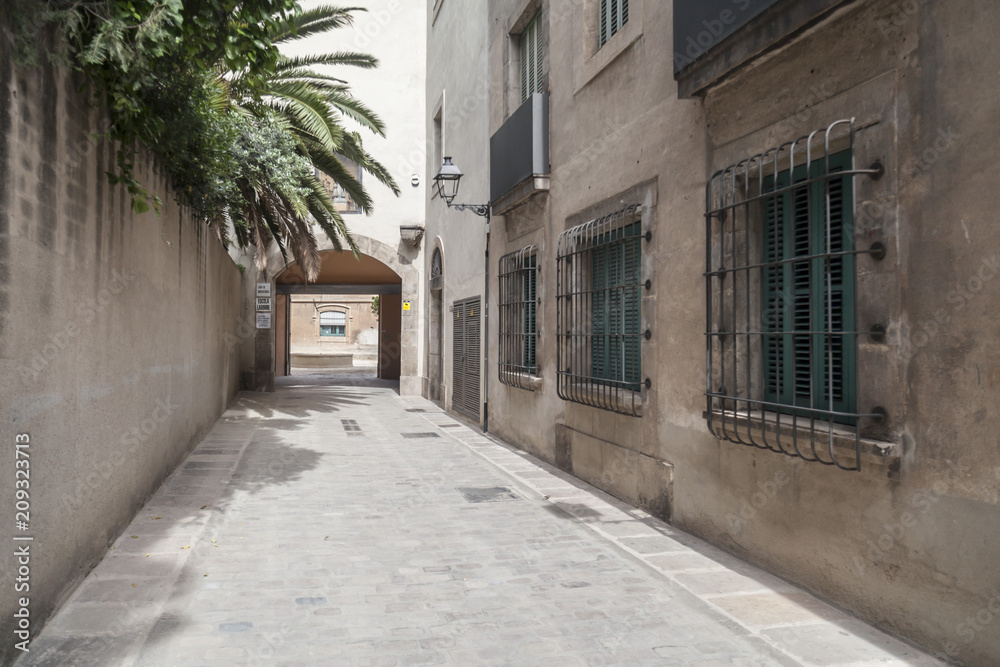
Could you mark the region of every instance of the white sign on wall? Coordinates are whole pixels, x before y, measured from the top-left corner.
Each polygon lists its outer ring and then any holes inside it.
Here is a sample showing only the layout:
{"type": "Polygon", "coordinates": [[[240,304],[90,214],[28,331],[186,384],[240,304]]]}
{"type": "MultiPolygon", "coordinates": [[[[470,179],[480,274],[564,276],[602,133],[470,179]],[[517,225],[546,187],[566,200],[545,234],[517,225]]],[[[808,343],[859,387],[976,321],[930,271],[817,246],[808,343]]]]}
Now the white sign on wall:
{"type": "Polygon", "coordinates": [[[271,297],[256,297],[256,312],[271,312],[271,297]]]}
{"type": "Polygon", "coordinates": [[[271,284],[264,282],[265,283],[259,282],[256,285],[256,297],[271,297],[271,284]]]}
{"type": "Polygon", "coordinates": [[[271,329],[271,312],[257,312],[256,315],[256,329],[271,329]]]}

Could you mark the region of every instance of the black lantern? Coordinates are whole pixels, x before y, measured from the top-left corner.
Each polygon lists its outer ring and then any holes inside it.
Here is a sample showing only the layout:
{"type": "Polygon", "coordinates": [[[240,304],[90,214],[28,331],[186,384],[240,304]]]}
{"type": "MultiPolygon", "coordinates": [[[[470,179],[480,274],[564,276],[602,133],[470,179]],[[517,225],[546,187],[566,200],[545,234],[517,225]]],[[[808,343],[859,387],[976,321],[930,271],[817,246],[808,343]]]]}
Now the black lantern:
{"type": "Polygon", "coordinates": [[[445,200],[446,204],[450,207],[457,194],[459,184],[463,175],[459,168],[452,163],[452,157],[444,157],[444,162],[436,176],[434,177],[436,193],[445,200]]]}

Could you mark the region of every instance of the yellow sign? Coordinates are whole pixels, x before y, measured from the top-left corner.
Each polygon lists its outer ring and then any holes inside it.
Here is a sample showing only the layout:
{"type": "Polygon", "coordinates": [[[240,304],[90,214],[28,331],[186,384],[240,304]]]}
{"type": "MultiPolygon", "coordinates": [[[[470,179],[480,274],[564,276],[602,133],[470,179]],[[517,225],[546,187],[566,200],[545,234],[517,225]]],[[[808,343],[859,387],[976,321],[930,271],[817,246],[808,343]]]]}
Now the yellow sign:
{"type": "Polygon", "coordinates": [[[404,311],[408,311],[411,309],[411,305],[409,301],[404,301],[403,304],[403,309],[404,311]]]}

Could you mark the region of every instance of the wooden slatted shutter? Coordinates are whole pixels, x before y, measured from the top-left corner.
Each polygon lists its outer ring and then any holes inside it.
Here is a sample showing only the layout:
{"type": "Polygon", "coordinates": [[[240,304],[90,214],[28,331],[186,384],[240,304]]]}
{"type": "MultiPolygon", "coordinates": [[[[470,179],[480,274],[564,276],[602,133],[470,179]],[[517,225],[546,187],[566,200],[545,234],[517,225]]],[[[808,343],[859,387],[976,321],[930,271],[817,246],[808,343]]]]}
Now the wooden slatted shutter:
{"type": "Polygon", "coordinates": [[[524,338],[525,344],[524,365],[532,372],[537,372],[536,351],[537,325],[536,321],[537,309],[537,255],[529,255],[525,260],[527,270],[522,273],[524,280],[524,300],[525,304],[524,321],[524,338]]]}
{"type": "Polygon", "coordinates": [[[640,223],[633,223],[627,227],[610,232],[606,237],[596,239],[600,245],[591,252],[591,286],[592,292],[591,325],[591,374],[592,378],[627,383],[631,389],[638,386],[641,369],[639,348],[640,304],[641,227],[640,223]]]}
{"type": "MultiPolygon", "coordinates": [[[[832,179],[828,182],[807,183],[807,171],[804,165],[791,174],[786,171],[764,180],[764,191],[786,188],[790,183],[803,182],[802,186],[764,200],[762,246],[765,265],[763,272],[763,301],[766,309],[762,316],[765,393],[766,400],[792,406],[829,409],[832,384],[834,411],[854,412],[856,407],[854,368],[854,335],[842,333],[854,330],[853,282],[844,279],[854,273],[853,256],[828,254],[853,250],[850,232],[852,203],[846,177],[832,179]],[[830,213],[827,225],[827,194],[829,190],[830,213]]],[[[845,152],[829,157],[831,173],[850,168],[850,154],[845,152]]],[[[826,165],[818,160],[808,169],[808,177],[815,178],[824,172],[826,165]]]]}
{"type": "Polygon", "coordinates": [[[598,48],[602,47],[609,39],[621,29],[628,20],[629,13],[628,6],[628,0],[601,0],[599,9],[598,44],[598,48]]]}
{"type": "Polygon", "coordinates": [[[626,237],[623,243],[623,268],[622,283],[624,287],[623,309],[623,380],[631,389],[638,390],[641,379],[640,338],[641,318],[641,309],[640,305],[641,295],[641,230],[639,224],[634,224],[625,230],[626,237]]]}
{"type": "Polygon", "coordinates": [[[590,378],[603,379],[608,379],[609,335],[610,320],[609,313],[610,306],[607,293],[608,279],[608,248],[604,246],[593,249],[591,255],[591,319],[590,323],[591,343],[591,351],[590,378]]]}
{"type": "Polygon", "coordinates": [[[542,54],[540,32],[541,13],[539,12],[530,22],[521,34],[519,39],[520,59],[520,80],[521,102],[526,101],[533,92],[542,92],[542,54]]]}

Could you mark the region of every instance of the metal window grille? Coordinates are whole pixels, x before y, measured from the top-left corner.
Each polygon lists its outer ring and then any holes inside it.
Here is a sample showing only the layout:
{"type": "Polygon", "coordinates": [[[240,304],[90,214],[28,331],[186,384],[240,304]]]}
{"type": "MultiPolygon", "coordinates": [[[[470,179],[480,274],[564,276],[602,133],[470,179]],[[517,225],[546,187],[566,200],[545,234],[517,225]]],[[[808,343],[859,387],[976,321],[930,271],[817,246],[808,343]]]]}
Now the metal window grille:
{"type": "Polygon", "coordinates": [[[499,379],[501,383],[530,390],[529,376],[537,374],[537,329],[536,318],[538,305],[537,286],[537,247],[531,246],[502,256],[499,263],[499,379]]]}
{"type": "Polygon", "coordinates": [[[879,243],[866,250],[856,250],[853,217],[853,178],[863,175],[878,177],[882,168],[856,169],[853,164],[854,120],[842,120],[804,137],[748,158],[714,174],[708,183],[706,201],[707,418],[710,431],[719,438],[849,470],[859,470],[862,420],[883,420],[881,407],[862,414],[857,407],[857,356],[856,255],[869,254],[878,259],[885,249],[879,243]]]}
{"type": "Polygon", "coordinates": [[[642,232],[639,206],[633,205],[607,216],[565,231],[559,236],[557,254],[557,391],[562,399],[633,416],[640,416],[642,401],[641,359],[640,355],[641,297],[644,284],[641,279],[641,240],[651,236],[642,232]]]}
{"type": "Polygon", "coordinates": [[[320,334],[323,336],[346,336],[346,313],[337,311],[320,312],[320,334]]]}
{"type": "Polygon", "coordinates": [[[522,103],[535,92],[542,92],[542,52],[540,36],[541,11],[530,22],[521,34],[519,39],[520,63],[520,86],[522,103]]]}
{"type": "Polygon", "coordinates": [[[599,41],[598,48],[603,47],[606,42],[623,27],[628,20],[629,13],[628,6],[628,0],[600,0],[599,17],[599,41]]]}

